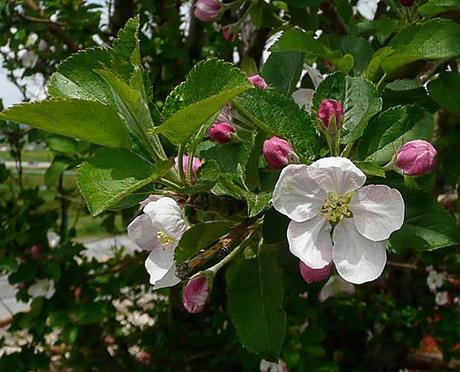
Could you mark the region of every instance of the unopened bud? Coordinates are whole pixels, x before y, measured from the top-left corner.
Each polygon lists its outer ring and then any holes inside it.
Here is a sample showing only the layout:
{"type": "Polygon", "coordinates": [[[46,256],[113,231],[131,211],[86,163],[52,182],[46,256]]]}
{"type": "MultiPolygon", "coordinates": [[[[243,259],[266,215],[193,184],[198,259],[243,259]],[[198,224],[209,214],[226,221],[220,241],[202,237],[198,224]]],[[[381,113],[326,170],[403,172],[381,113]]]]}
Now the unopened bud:
{"type": "Polygon", "coordinates": [[[205,308],[211,291],[209,278],[205,275],[201,275],[194,278],[190,279],[183,291],[183,305],[186,311],[193,314],[202,312],[205,308]]]}
{"type": "Polygon", "coordinates": [[[42,249],[41,245],[37,244],[31,247],[30,252],[33,258],[36,259],[40,257],[42,253],[42,249]]]}
{"type": "Polygon", "coordinates": [[[235,41],[237,35],[233,31],[231,27],[227,26],[226,26],[222,28],[222,34],[225,40],[231,42],[235,41]]]}
{"type": "Polygon", "coordinates": [[[326,265],[325,267],[318,269],[314,269],[306,265],[304,262],[300,261],[299,264],[300,271],[303,278],[307,283],[312,283],[325,280],[326,279],[330,277],[332,270],[332,269],[331,265],[326,265]]]}
{"type": "Polygon", "coordinates": [[[344,115],[343,108],[342,104],[338,101],[331,99],[324,99],[320,104],[317,111],[317,117],[327,129],[329,126],[331,119],[335,119],[336,124],[337,128],[340,128],[342,119],[344,115]]]}
{"type": "Polygon", "coordinates": [[[197,0],[195,4],[195,8],[194,13],[195,17],[204,22],[210,22],[219,16],[222,6],[221,2],[214,0],[197,0]]]}
{"type": "MultiPolygon", "coordinates": [[[[194,160],[193,158],[191,173],[193,181],[194,180],[196,179],[196,175],[202,164],[200,159],[195,157],[194,160]]],[[[189,161],[189,156],[184,154],[183,159],[183,170],[186,175],[188,173],[189,161]]],[[[178,157],[176,157],[175,160],[175,169],[179,171],[179,164],[178,157]]]]}
{"type": "Polygon", "coordinates": [[[260,89],[265,90],[268,88],[268,84],[266,82],[261,76],[257,74],[258,75],[253,75],[248,77],[248,79],[253,86],[260,89]]]}
{"type": "Polygon", "coordinates": [[[263,147],[263,153],[264,157],[268,164],[270,168],[277,169],[282,168],[291,163],[297,163],[298,159],[291,146],[287,141],[278,137],[272,137],[264,142],[263,147]]]}
{"type": "Polygon", "coordinates": [[[400,4],[405,7],[410,7],[414,4],[414,0],[400,0],[400,4]]]}
{"type": "Polygon", "coordinates": [[[434,160],[437,153],[436,149],[428,142],[424,140],[413,140],[405,144],[397,151],[396,158],[396,165],[405,175],[412,176],[423,175],[429,173],[434,167],[434,160]]]}
{"type": "Polygon", "coordinates": [[[222,145],[231,141],[236,131],[234,126],[230,123],[226,122],[219,122],[215,123],[209,128],[208,133],[209,138],[217,143],[222,145]]]}

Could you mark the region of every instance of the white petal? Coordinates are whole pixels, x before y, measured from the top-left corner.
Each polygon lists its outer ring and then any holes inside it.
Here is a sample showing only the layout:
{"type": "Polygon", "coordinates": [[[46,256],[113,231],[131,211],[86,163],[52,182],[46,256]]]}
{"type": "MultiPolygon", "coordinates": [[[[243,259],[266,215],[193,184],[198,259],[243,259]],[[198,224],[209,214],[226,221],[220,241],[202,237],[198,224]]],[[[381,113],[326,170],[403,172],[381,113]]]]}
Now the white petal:
{"type": "Polygon", "coordinates": [[[146,250],[152,250],[156,248],[160,243],[156,237],[156,231],[148,214],[142,214],[134,219],[128,226],[127,230],[128,232],[128,237],[140,248],[146,250]]]}
{"type": "Polygon", "coordinates": [[[386,261],[386,241],[375,242],[367,239],[359,234],[351,219],[345,218],[335,227],[333,235],[334,245],[332,252],[333,260],[340,276],[347,281],[356,284],[360,284],[374,280],[380,276],[383,271],[386,261]]]}
{"type": "Polygon", "coordinates": [[[175,286],[176,284],[180,283],[181,280],[176,276],[176,266],[174,262],[173,265],[166,273],[163,278],[157,281],[154,286],[154,290],[175,286]]]}
{"type": "Polygon", "coordinates": [[[164,197],[156,201],[148,203],[144,208],[143,211],[150,216],[154,226],[160,231],[180,241],[180,239],[187,228],[181,209],[174,199],[168,197],[164,197]]]}
{"type": "Polygon", "coordinates": [[[310,220],[298,223],[298,222],[293,221],[288,225],[287,236],[291,253],[303,261],[308,266],[314,269],[318,269],[322,268],[330,263],[332,258],[332,241],[330,235],[331,227],[328,221],[321,216],[318,216],[310,220]]]}
{"type": "Polygon", "coordinates": [[[311,112],[313,96],[314,95],[314,91],[315,90],[311,89],[300,88],[295,91],[292,95],[293,98],[299,107],[306,111],[310,113],[311,112]]]}
{"type": "Polygon", "coordinates": [[[325,157],[311,164],[308,168],[308,176],[312,178],[325,192],[334,192],[340,195],[356,190],[362,186],[365,182],[366,178],[365,174],[348,159],[343,157],[325,157]]]}
{"type": "Polygon", "coordinates": [[[342,292],[350,294],[355,294],[355,289],[354,285],[344,280],[339,276],[335,275],[336,276],[331,276],[324,286],[322,288],[319,294],[319,298],[320,302],[324,302],[330,297],[332,297],[342,292]]]}
{"type": "Polygon", "coordinates": [[[302,164],[298,165],[291,164],[285,167],[282,171],[275,187],[273,195],[273,202],[274,208],[291,219],[297,222],[305,221],[314,217],[319,213],[327,195],[324,191],[319,188],[317,184],[308,177],[307,172],[307,166],[302,164]]]}
{"type": "Polygon", "coordinates": [[[358,0],[357,7],[358,12],[365,18],[369,20],[373,20],[375,16],[378,6],[378,4],[380,0],[358,0]]]}
{"type": "Polygon", "coordinates": [[[401,228],[404,218],[404,201],[399,191],[384,185],[369,185],[360,189],[354,194],[349,208],[353,214],[353,221],[359,233],[370,240],[377,241],[388,239],[393,232],[401,228]]]}
{"type": "Polygon", "coordinates": [[[175,266],[174,261],[174,248],[167,247],[167,249],[157,248],[151,251],[145,262],[145,267],[150,276],[150,283],[155,286],[161,279],[165,278],[168,272],[171,268],[175,266]]]}

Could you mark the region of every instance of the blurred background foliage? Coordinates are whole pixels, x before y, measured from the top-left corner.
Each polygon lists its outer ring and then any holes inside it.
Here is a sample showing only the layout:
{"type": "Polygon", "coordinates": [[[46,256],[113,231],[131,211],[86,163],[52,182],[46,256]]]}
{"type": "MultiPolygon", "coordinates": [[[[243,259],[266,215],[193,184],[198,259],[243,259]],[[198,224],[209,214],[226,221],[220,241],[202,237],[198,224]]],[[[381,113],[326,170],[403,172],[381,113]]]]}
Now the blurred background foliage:
{"type": "MultiPolygon", "coordinates": [[[[110,211],[91,219],[74,183],[75,166],[92,151],[91,145],[3,121],[0,125],[0,216],[0,268],[17,291],[16,298],[30,304],[30,310],[2,320],[0,370],[178,370],[182,371],[259,370],[260,359],[241,347],[224,310],[223,274],[218,276],[208,310],[200,315],[189,315],[181,308],[180,287],[151,293],[143,266],[145,256],[114,247],[103,260],[87,255],[84,246],[87,241],[124,233],[125,227],[136,213],[136,208],[116,212],[110,211]],[[36,282],[47,283],[50,296],[37,296],[30,290],[36,282]]],[[[370,20],[362,3],[344,0],[239,1],[238,11],[229,10],[216,22],[204,23],[195,18],[191,1],[124,0],[98,1],[68,0],[3,0],[0,4],[0,48],[3,73],[24,102],[46,96],[45,84],[59,63],[78,50],[108,45],[127,20],[136,14],[140,15],[143,64],[153,83],[153,98],[159,106],[197,61],[213,56],[239,64],[245,70],[253,73],[262,68],[262,75],[273,83],[280,74],[301,74],[302,59],[297,52],[273,53],[267,62],[266,45],[278,31],[294,25],[318,34],[324,46],[353,56],[356,63],[350,73],[357,76],[366,69],[376,50],[387,45],[394,35],[412,21],[429,15],[460,21],[460,6],[458,2],[419,1],[409,8],[394,0],[375,2],[375,18],[370,20]],[[233,37],[224,37],[222,29],[230,24],[233,37]]],[[[455,360],[460,358],[459,278],[460,260],[455,247],[439,251],[418,253],[409,250],[390,262],[383,277],[371,284],[358,287],[355,296],[338,296],[321,303],[317,299],[321,284],[307,285],[299,274],[296,261],[289,255],[279,256],[285,276],[286,307],[289,325],[281,356],[290,370],[307,371],[431,369],[443,370],[456,368],[455,360]],[[441,276],[440,286],[433,288],[433,271],[441,276]]],[[[449,212],[458,217],[457,192],[460,168],[456,149],[460,143],[458,85],[453,85],[452,94],[446,94],[449,83],[459,79],[458,60],[452,59],[415,61],[388,77],[383,89],[384,107],[421,102],[436,115],[435,146],[440,152],[436,174],[419,180],[449,212]],[[450,75],[437,79],[438,93],[428,95],[424,84],[440,72],[450,75]]],[[[317,59],[317,67],[324,75],[337,68],[327,59],[317,59]]],[[[310,89],[313,85],[306,73],[299,86],[310,89]]],[[[1,86],[0,96],[8,94],[1,86]]]]}

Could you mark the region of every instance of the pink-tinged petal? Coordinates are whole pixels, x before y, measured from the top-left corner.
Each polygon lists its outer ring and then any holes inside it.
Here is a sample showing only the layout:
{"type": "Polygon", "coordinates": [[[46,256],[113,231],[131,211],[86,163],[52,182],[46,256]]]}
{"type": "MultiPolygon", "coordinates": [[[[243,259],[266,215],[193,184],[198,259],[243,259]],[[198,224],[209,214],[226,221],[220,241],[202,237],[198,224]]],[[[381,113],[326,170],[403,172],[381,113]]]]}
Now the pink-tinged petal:
{"type": "Polygon", "coordinates": [[[404,201],[399,191],[384,185],[368,185],[354,193],[349,209],[353,214],[353,221],[359,233],[368,239],[375,241],[387,240],[393,232],[401,228],[404,220],[404,201]]]}
{"type": "Polygon", "coordinates": [[[311,111],[314,92],[314,91],[315,90],[311,89],[300,88],[295,91],[292,95],[293,98],[297,105],[304,110],[310,113],[311,111]]]}
{"type": "Polygon", "coordinates": [[[307,166],[302,164],[292,164],[285,167],[282,171],[275,187],[273,195],[273,205],[276,210],[297,222],[305,221],[314,217],[319,213],[327,195],[324,191],[320,189],[316,183],[308,177],[307,166]]]}
{"type": "Polygon", "coordinates": [[[334,192],[339,195],[343,195],[349,192],[357,190],[366,182],[366,175],[348,159],[343,157],[325,157],[311,164],[308,168],[308,176],[316,182],[320,188],[327,192],[334,192]]]}
{"type": "Polygon", "coordinates": [[[345,217],[335,228],[333,234],[334,245],[332,251],[332,257],[337,270],[340,276],[348,282],[356,284],[360,284],[377,279],[383,271],[386,261],[386,241],[374,242],[360,235],[351,219],[345,217]]]}
{"type": "Polygon", "coordinates": [[[183,294],[183,305],[186,311],[193,314],[202,312],[205,308],[209,298],[211,291],[210,283],[208,276],[204,275],[200,275],[189,280],[184,289],[183,294]]]}
{"type": "Polygon", "coordinates": [[[142,214],[134,219],[128,226],[127,230],[128,232],[128,237],[141,249],[150,251],[157,247],[160,244],[156,238],[156,230],[153,226],[151,218],[146,214],[142,214]]]}
{"type": "Polygon", "coordinates": [[[325,280],[326,279],[330,277],[332,270],[332,265],[330,264],[319,269],[314,269],[307,265],[302,261],[299,261],[299,267],[302,277],[305,281],[307,283],[312,283],[325,280]]]}
{"type": "Polygon", "coordinates": [[[155,288],[155,289],[167,287],[177,284],[177,278],[175,274],[174,249],[168,248],[170,249],[156,248],[150,253],[145,262],[145,267],[150,276],[150,282],[155,288]]]}
{"type": "Polygon", "coordinates": [[[298,222],[293,221],[288,225],[287,236],[291,253],[300,259],[306,265],[313,269],[321,269],[328,265],[332,259],[332,241],[330,236],[331,226],[325,219],[320,216],[318,216],[310,220],[298,223],[298,222]]]}
{"type": "Polygon", "coordinates": [[[336,276],[331,276],[321,290],[319,294],[319,298],[320,302],[325,302],[329,298],[337,295],[341,293],[355,294],[355,289],[354,285],[344,280],[339,276],[335,275],[336,276]]]}

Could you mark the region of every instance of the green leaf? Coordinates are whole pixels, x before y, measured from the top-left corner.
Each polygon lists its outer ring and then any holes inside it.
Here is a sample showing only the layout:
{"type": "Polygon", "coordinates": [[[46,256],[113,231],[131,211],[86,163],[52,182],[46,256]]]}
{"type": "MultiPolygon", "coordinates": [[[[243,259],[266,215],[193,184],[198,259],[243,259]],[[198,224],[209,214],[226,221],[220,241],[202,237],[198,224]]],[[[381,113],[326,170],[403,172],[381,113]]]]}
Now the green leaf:
{"type": "Polygon", "coordinates": [[[374,51],[368,41],[361,37],[354,36],[350,35],[342,36],[328,35],[328,40],[330,40],[332,48],[340,49],[343,53],[348,53],[353,56],[355,63],[352,70],[355,75],[361,73],[368,65],[373,56],[374,51]]]}
{"type": "Polygon", "coordinates": [[[280,93],[272,91],[265,91],[258,89],[252,89],[234,99],[234,103],[239,110],[250,119],[260,128],[271,136],[277,136],[285,139],[291,142],[298,154],[312,159],[319,153],[319,141],[315,130],[307,113],[298,107],[298,105],[291,99],[280,93]]]}
{"type": "MultiPolygon", "coordinates": [[[[143,85],[138,86],[141,90],[132,88],[121,79],[114,73],[108,70],[96,70],[102,76],[111,88],[118,112],[125,121],[130,132],[137,141],[148,151],[155,153],[154,146],[151,141],[151,133],[154,129],[154,125],[151,117],[150,112],[143,89],[143,85]]],[[[133,73],[133,77],[137,77],[137,81],[142,81],[142,73],[140,69],[136,69],[133,73]]]]}
{"type": "Polygon", "coordinates": [[[431,98],[441,107],[455,114],[460,115],[460,74],[456,72],[442,72],[438,77],[438,78],[432,81],[428,85],[428,90],[431,98]]]}
{"type": "Polygon", "coordinates": [[[437,111],[438,107],[429,97],[425,88],[422,84],[416,80],[406,79],[402,79],[393,81],[385,86],[383,93],[383,104],[385,109],[396,106],[416,104],[430,112],[434,112],[437,111]]]}
{"type": "Polygon", "coordinates": [[[384,178],[386,177],[385,170],[385,169],[380,166],[379,165],[372,162],[364,161],[356,161],[354,162],[358,167],[359,169],[363,171],[366,175],[371,176],[381,177],[384,178]]]}
{"type": "Polygon", "coordinates": [[[107,147],[129,149],[131,146],[131,139],[125,126],[115,111],[104,105],[99,102],[73,99],[54,99],[37,102],[27,103],[14,106],[7,110],[0,113],[0,119],[4,119],[25,124],[39,129],[66,136],[77,138],[107,147]]]}
{"type": "Polygon", "coordinates": [[[434,200],[431,195],[422,191],[405,187],[398,186],[405,202],[405,218],[403,226],[401,229],[393,233],[390,239],[391,248],[397,251],[402,251],[408,248],[414,248],[421,251],[428,251],[459,244],[459,234],[457,225],[453,217],[434,200]]]}
{"type": "Polygon", "coordinates": [[[460,11],[460,0],[429,0],[428,2],[422,5],[418,8],[418,12],[423,16],[432,17],[442,13],[454,11],[460,11]]]}
{"type": "Polygon", "coordinates": [[[95,155],[89,158],[79,167],[77,177],[77,185],[85,200],[92,215],[95,216],[114,205],[130,194],[167,173],[172,166],[172,161],[167,161],[153,165],[133,153],[129,151],[118,149],[100,149],[95,155]]]}
{"type": "Polygon", "coordinates": [[[371,81],[375,81],[378,73],[383,62],[388,56],[392,55],[394,50],[389,47],[383,47],[375,52],[372,58],[362,76],[366,79],[371,81]]]}
{"type": "Polygon", "coordinates": [[[274,87],[279,91],[289,96],[295,89],[300,77],[303,68],[304,56],[302,52],[277,52],[279,53],[272,52],[264,65],[261,75],[269,85],[274,87]]]}
{"type": "Polygon", "coordinates": [[[118,33],[116,38],[113,43],[112,50],[113,48],[112,57],[112,66],[117,73],[124,78],[125,81],[129,81],[135,67],[141,65],[140,45],[138,36],[139,28],[139,16],[131,18],[118,33]]]}
{"type": "Polygon", "coordinates": [[[250,192],[244,192],[243,195],[246,200],[248,204],[248,213],[250,218],[257,216],[258,214],[262,212],[269,207],[272,196],[272,192],[262,192],[257,194],[250,192]]]}
{"type": "Polygon", "coordinates": [[[68,154],[72,154],[84,151],[88,149],[90,145],[86,142],[77,141],[73,138],[63,136],[54,134],[49,134],[46,136],[46,140],[50,149],[51,150],[58,153],[68,154]]]}
{"type": "Polygon", "coordinates": [[[372,119],[364,133],[358,148],[358,158],[362,160],[374,162],[378,164],[383,165],[389,162],[399,147],[410,140],[419,139],[430,139],[434,124],[432,115],[417,106],[399,106],[384,111],[372,119]]]}
{"type": "Polygon", "coordinates": [[[382,101],[373,83],[358,77],[353,77],[347,76],[341,73],[335,73],[330,75],[320,83],[315,93],[313,103],[313,109],[315,112],[323,99],[334,99],[343,103],[344,111],[344,120],[342,128],[341,143],[347,143],[356,141],[361,136],[367,125],[371,117],[381,110],[382,105],[382,101]]]}
{"type": "Polygon", "coordinates": [[[96,100],[107,105],[112,105],[114,104],[110,88],[101,76],[98,75],[94,70],[103,68],[105,66],[110,66],[111,62],[111,55],[109,50],[99,48],[97,49],[90,49],[74,54],[60,64],[57,71],[51,77],[48,86],[48,91],[51,97],[73,98],[87,100],[96,100]]]}
{"type": "Polygon", "coordinates": [[[202,124],[234,97],[251,87],[244,73],[237,68],[230,64],[216,59],[211,59],[197,64],[190,72],[187,76],[186,81],[176,87],[166,100],[163,112],[163,117],[165,122],[155,131],[166,136],[172,143],[177,144],[185,143],[198,129],[202,124]]]}
{"type": "Polygon", "coordinates": [[[255,259],[235,261],[228,270],[226,275],[228,312],[236,330],[240,342],[249,350],[270,361],[277,361],[279,357],[284,338],[286,325],[286,315],[282,306],[284,293],[281,273],[272,254],[259,254],[255,259]]]}
{"type": "Polygon", "coordinates": [[[321,58],[329,60],[334,64],[335,64],[340,71],[347,72],[353,68],[354,62],[353,56],[349,54],[342,55],[342,53],[338,51],[333,51],[317,39],[314,38],[313,32],[305,32],[296,28],[285,31],[281,37],[270,49],[273,52],[302,52],[306,53],[307,57],[321,58]]]}
{"type": "Polygon", "coordinates": [[[420,60],[441,59],[453,58],[460,55],[460,25],[450,20],[438,19],[433,19],[423,23],[411,24],[404,29],[397,35],[392,40],[389,45],[394,52],[383,61],[382,66],[383,70],[388,74],[407,64],[420,60]]]}
{"type": "Polygon", "coordinates": [[[194,256],[196,254],[201,250],[208,247],[219,240],[223,236],[230,231],[230,226],[228,222],[222,222],[219,221],[215,222],[207,222],[194,225],[184,233],[175,251],[175,258],[177,263],[179,264],[194,256]]]}

